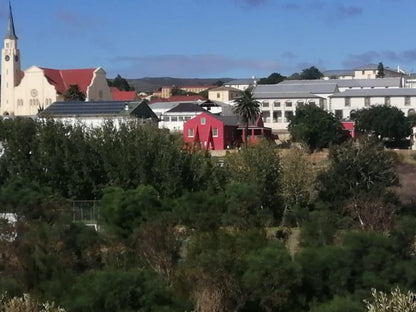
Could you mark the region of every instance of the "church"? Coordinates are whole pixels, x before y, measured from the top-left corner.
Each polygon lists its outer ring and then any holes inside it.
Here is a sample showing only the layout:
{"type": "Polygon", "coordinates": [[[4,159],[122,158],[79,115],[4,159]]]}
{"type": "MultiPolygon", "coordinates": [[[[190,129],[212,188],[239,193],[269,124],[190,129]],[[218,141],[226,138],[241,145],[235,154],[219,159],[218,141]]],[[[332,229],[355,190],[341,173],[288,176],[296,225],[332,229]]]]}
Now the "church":
{"type": "Polygon", "coordinates": [[[1,55],[1,92],[0,115],[31,116],[36,116],[38,112],[48,107],[51,103],[64,101],[64,93],[73,85],[77,85],[80,91],[84,93],[87,101],[101,101],[112,100],[112,96],[111,91],[107,84],[106,73],[101,67],[96,68],[76,69],[55,69],[32,66],[22,72],[20,64],[20,52],[17,46],[18,40],[15,29],[11,7],[9,3],[9,15],[6,35],[4,39],[4,44],[1,55]]]}

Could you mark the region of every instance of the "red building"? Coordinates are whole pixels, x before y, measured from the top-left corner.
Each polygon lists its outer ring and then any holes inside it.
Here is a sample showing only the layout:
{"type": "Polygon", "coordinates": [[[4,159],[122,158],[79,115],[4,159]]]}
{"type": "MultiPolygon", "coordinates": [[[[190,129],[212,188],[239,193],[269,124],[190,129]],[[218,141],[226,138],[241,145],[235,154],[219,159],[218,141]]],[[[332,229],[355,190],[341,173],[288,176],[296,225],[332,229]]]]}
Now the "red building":
{"type": "Polygon", "coordinates": [[[355,123],[353,121],[350,121],[346,122],[342,122],[343,127],[347,132],[348,130],[349,135],[353,138],[355,138],[355,123]]]}
{"type": "MultiPolygon", "coordinates": [[[[238,117],[234,116],[223,116],[215,115],[205,112],[189,120],[184,123],[183,135],[185,144],[189,146],[199,146],[211,150],[221,150],[238,146],[243,142],[245,127],[243,126],[239,127],[238,117]]],[[[271,137],[271,129],[263,126],[262,118],[259,118],[254,125],[250,125],[248,131],[248,137],[250,142],[254,142],[260,137],[271,137]]]]}

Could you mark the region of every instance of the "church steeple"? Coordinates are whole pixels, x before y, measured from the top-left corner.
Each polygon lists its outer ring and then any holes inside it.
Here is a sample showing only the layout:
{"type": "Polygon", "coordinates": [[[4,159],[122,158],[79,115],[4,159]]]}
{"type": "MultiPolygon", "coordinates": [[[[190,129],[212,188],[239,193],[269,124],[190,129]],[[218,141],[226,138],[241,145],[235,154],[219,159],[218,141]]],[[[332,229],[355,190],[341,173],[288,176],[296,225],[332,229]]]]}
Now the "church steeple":
{"type": "Polygon", "coordinates": [[[7,33],[5,37],[5,39],[16,40],[18,39],[16,35],[15,30],[13,18],[11,6],[10,1],[9,2],[9,16],[7,33]]]}

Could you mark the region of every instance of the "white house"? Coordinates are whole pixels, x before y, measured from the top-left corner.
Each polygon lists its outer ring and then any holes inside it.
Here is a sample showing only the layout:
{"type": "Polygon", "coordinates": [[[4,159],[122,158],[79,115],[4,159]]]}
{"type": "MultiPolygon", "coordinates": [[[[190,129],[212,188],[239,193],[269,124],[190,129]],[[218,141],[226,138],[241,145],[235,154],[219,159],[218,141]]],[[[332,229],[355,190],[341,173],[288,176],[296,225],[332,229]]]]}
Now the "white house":
{"type": "Polygon", "coordinates": [[[145,101],[132,102],[120,101],[98,101],[94,102],[91,101],[87,102],[57,102],[53,103],[37,115],[42,119],[51,118],[55,120],[74,125],[77,124],[82,124],[90,128],[101,127],[108,121],[112,121],[116,127],[123,123],[131,121],[136,121],[140,123],[158,123],[158,118],[149,107],[145,101]]]}

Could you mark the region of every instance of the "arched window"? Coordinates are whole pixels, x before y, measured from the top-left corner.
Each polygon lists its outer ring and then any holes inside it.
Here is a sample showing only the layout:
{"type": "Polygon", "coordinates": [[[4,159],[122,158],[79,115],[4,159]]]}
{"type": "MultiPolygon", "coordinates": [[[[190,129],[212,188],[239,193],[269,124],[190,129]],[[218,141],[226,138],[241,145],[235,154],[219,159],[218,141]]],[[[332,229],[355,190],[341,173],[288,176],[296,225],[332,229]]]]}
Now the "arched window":
{"type": "Polygon", "coordinates": [[[408,116],[411,115],[412,115],[416,114],[416,113],[415,109],[409,109],[408,112],[408,116]]]}

